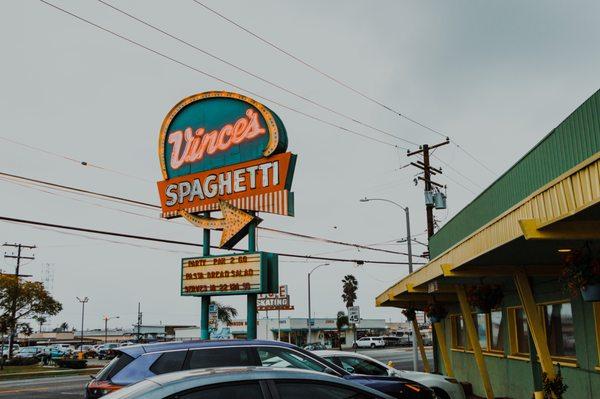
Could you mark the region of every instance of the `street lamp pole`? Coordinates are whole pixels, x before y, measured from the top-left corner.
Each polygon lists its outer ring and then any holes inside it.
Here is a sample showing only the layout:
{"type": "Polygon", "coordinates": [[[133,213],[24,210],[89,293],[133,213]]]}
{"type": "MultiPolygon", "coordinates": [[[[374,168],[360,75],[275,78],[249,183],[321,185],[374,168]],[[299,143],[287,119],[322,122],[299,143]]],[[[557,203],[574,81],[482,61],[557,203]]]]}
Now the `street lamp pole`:
{"type": "Polygon", "coordinates": [[[312,327],[311,329],[311,325],[312,320],[311,303],[311,275],[314,271],[320,267],[329,265],[329,263],[325,263],[317,266],[312,269],[308,274],[308,326],[307,344],[311,343],[309,342],[308,341],[310,340],[312,327]]]}
{"type": "Polygon", "coordinates": [[[81,331],[80,336],[81,334],[80,352],[83,352],[84,332],[84,313],[85,305],[89,300],[88,296],[83,298],[76,297],[76,298],[82,305],[81,329],[81,331]]]}
{"type": "MultiPolygon", "coordinates": [[[[380,201],[387,202],[399,207],[404,210],[406,218],[406,233],[408,258],[409,274],[413,273],[412,245],[412,241],[410,229],[410,217],[409,208],[401,205],[393,201],[385,199],[375,198],[366,198],[360,199],[361,202],[380,201]]],[[[412,345],[412,350],[413,370],[418,372],[418,361],[417,346],[415,338],[417,332],[415,329],[415,324],[413,324],[412,345]]]]}
{"type": "Polygon", "coordinates": [[[119,317],[120,316],[110,317],[108,316],[104,316],[105,328],[105,345],[107,342],[107,325],[109,320],[114,319],[118,319],[119,317]]]}

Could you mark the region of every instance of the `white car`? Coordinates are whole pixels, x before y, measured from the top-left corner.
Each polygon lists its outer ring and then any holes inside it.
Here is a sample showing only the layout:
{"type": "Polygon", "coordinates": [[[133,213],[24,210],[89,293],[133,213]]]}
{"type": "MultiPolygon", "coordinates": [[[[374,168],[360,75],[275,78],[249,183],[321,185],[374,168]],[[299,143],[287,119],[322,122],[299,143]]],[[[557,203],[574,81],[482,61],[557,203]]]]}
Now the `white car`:
{"type": "Polygon", "coordinates": [[[353,347],[354,348],[368,348],[385,347],[385,342],[382,337],[363,337],[354,342],[353,347]]]}
{"type": "Polygon", "coordinates": [[[328,350],[313,351],[313,353],[328,360],[349,372],[354,374],[373,375],[383,375],[396,376],[414,381],[426,386],[434,390],[438,398],[443,399],[466,399],[465,394],[461,384],[456,379],[447,377],[442,375],[396,369],[372,358],[359,353],[351,352],[328,350]]]}

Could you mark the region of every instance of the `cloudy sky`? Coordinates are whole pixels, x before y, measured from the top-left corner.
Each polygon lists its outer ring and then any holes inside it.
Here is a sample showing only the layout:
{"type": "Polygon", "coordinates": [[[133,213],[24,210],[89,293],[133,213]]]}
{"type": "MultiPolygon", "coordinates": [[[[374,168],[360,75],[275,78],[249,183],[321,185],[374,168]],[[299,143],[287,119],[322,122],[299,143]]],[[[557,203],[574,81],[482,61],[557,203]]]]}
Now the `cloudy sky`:
{"type": "MultiPolygon", "coordinates": [[[[448,186],[448,210],[435,213],[441,223],[446,222],[599,87],[600,3],[545,1],[516,2],[342,1],[226,1],[202,0],[205,4],[372,98],[446,134],[495,173],[491,173],[452,144],[438,150],[435,155],[448,164],[438,181],[448,186]]],[[[29,0],[0,4],[0,34],[3,39],[0,84],[0,171],[155,203],[159,200],[155,184],[161,177],[157,151],[158,132],[164,115],[183,97],[206,90],[240,90],[172,62],[78,20],[39,1],[29,0]],[[97,166],[82,166],[69,158],[97,166]]],[[[425,220],[422,187],[414,185],[415,168],[400,168],[408,162],[403,149],[368,140],[311,119],[269,101],[263,101],[286,123],[291,151],[299,155],[295,178],[296,218],[264,215],[263,226],[362,244],[384,244],[377,247],[404,252],[405,246],[393,242],[405,235],[404,215],[400,209],[382,202],[359,203],[361,196],[391,199],[411,208],[413,234],[424,240],[425,220]]],[[[75,296],[89,296],[86,324],[100,328],[104,314],[121,316],[113,325],[127,327],[135,322],[137,303],[141,301],[145,323],[199,323],[199,299],[179,297],[180,258],[196,254],[196,248],[104,237],[73,235],[2,222],[0,226],[0,241],[37,245],[36,258],[22,269],[39,280],[47,267],[53,273],[52,293],[64,304],[64,311],[50,322],[51,327],[64,321],[79,326],[80,308],[75,296]]],[[[380,107],[265,45],[191,0],[163,1],[106,1],[185,40],[198,47],[328,107],[413,143],[435,143],[442,138],[380,107]]],[[[0,215],[179,240],[201,242],[201,231],[180,220],[174,223],[159,220],[155,211],[1,181],[0,215]]],[[[264,83],[142,25],[95,0],[48,1],[180,61],[277,102],[376,139],[407,147],[406,143],[350,121],[264,83]]],[[[400,310],[374,308],[374,297],[407,273],[407,266],[333,263],[312,274],[313,306],[316,317],[332,316],[343,307],[340,281],[345,274],[353,273],[359,281],[358,303],[363,317],[400,320],[400,310]]],[[[258,236],[259,250],[405,262],[404,256],[348,248],[264,232],[258,236]]],[[[306,317],[306,273],[321,262],[303,262],[280,259],[280,282],[288,285],[295,310],[289,316],[306,317]]],[[[245,315],[244,297],[222,298],[245,315]]],[[[12,260],[1,260],[0,269],[13,271],[12,260]]]]}

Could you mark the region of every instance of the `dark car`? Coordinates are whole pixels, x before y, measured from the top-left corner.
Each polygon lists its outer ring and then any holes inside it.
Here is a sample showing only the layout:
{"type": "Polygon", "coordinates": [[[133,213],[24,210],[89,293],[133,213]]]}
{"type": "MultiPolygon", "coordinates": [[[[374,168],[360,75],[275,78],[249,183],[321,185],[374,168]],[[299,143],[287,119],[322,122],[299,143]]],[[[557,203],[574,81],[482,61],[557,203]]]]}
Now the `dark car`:
{"type": "Polygon", "coordinates": [[[198,341],[176,342],[141,345],[118,348],[116,357],[86,386],[86,399],[96,399],[108,393],[157,375],[184,370],[224,367],[240,367],[265,366],[277,368],[292,368],[324,372],[378,390],[396,398],[411,399],[432,399],[436,397],[430,389],[416,382],[397,377],[352,375],[342,368],[322,358],[288,343],[274,341],[244,340],[226,340],[222,341],[198,341]]]}

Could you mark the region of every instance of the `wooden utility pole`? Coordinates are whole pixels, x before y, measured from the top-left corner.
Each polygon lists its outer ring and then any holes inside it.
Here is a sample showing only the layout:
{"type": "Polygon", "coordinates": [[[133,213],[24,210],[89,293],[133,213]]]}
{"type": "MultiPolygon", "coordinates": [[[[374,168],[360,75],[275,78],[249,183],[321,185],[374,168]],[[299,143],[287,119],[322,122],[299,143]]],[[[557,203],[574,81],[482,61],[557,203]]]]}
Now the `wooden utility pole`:
{"type": "MultiPolygon", "coordinates": [[[[433,187],[443,188],[443,185],[433,181],[431,177],[442,173],[442,169],[435,168],[430,165],[430,151],[436,148],[449,144],[449,137],[445,141],[437,144],[431,145],[426,144],[422,145],[420,149],[412,152],[408,151],[407,156],[414,156],[420,154],[423,156],[423,161],[411,162],[412,165],[423,171],[423,176],[418,176],[418,179],[424,181],[424,193],[426,197],[430,196],[432,199],[433,187]]],[[[429,239],[434,233],[434,219],[433,212],[434,206],[433,201],[426,201],[427,232],[428,236],[428,248],[427,257],[431,258],[429,246],[429,239]]],[[[438,346],[436,334],[432,334],[433,348],[433,354],[434,372],[439,372],[438,351],[438,346]]]]}
{"type": "Polygon", "coordinates": [[[10,255],[5,253],[4,258],[16,259],[16,264],[14,276],[16,281],[14,295],[11,307],[10,331],[9,340],[9,348],[8,357],[11,358],[13,353],[13,347],[16,334],[16,314],[17,300],[19,293],[19,280],[21,276],[20,273],[21,260],[24,259],[31,260],[36,259],[32,256],[22,256],[22,249],[27,249],[31,250],[36,248],[36,246],[32,246],[20,244],[10,244],[6,243],[2,246],[17,248],[17,255],[12,254],[10,255]]]}
{"type": "MultiPolygon", "coordinates": [[[[412,152],[407,152],[408,157],[423,153],[423,161],[411,162],[412,165],[424,171],[423,177],[419,176],[418,179],[424,181],[424,189],[425,193],[433,191],[433,187],[443,188],[443,185],[435,182],[431,180],[431,177],[442,173],[442,169],[435,168],[430,165],[430,150],[449,144],[449,138],[445,141],[431,146],[427,144],[422,145],[420,149],[412,152]]],[[[427,226],[428,238],[434,234],[434,222],[433,211],[434,205],[428,202],[426,206],[427,226]]]]}

